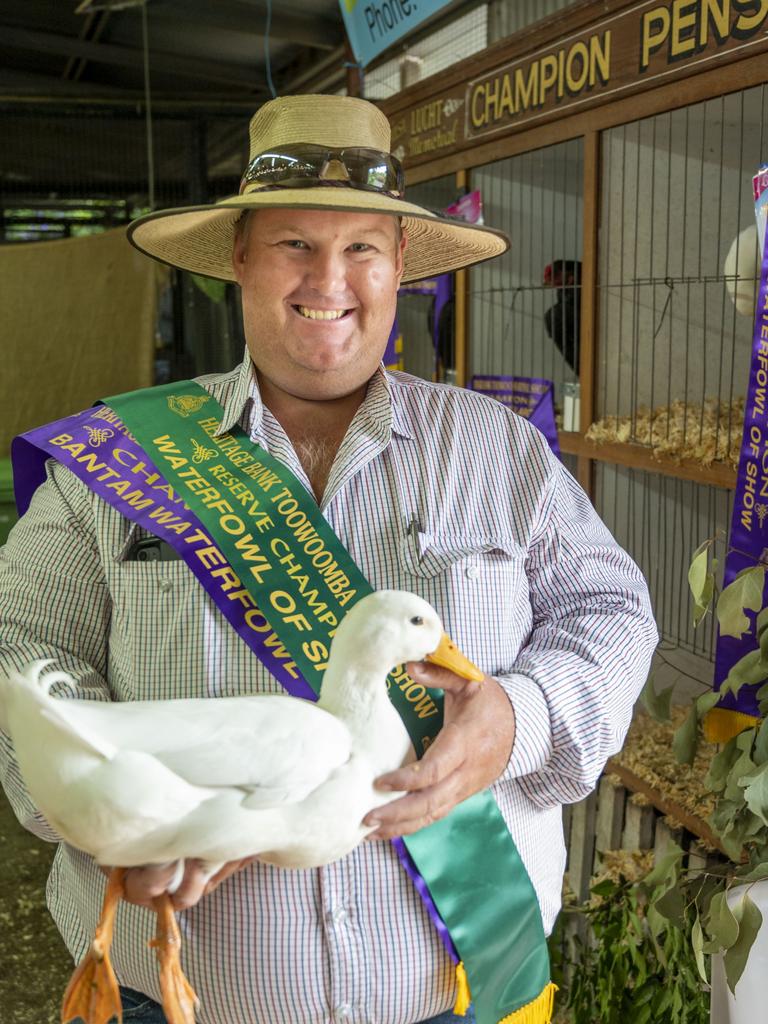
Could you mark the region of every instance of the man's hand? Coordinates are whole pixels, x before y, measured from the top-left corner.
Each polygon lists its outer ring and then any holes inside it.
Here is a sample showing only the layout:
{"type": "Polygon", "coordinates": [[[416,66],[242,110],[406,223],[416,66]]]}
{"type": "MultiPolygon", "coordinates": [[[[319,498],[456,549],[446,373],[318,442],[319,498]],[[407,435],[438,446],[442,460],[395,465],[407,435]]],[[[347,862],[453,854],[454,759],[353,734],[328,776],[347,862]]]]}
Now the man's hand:
{"type": "MultiPolygon", "coordinates": [[[[209,878],[203,869],[202,862],[192,859],[185,861],[184,875],[180,884],[171,898],[174,910],[185,910],[197,904],[201,898],[211,892],[228,877],[253,862],[257,858],[252,857],[225,863],[214,876],[209,878]]],[[[159,866],[153,865],[131,868],[126,871],[124,886],[124,899],[129,902],[153,909],[153,899],[166,892],[176,872],[176,862],[166,865],[159,866]]],[[[101,869],[108,873],[108,869],[101,869]]]]}
{"type": "Polygon", "coordinates": [[[468,681],[443,668],[427,663],[410,663],[407,668],[413,680],[433,688],[442,688],[445,692],[443,727],[422,759],[376,780],[376,788],[406,792],[404,796],[372,811],[365,818],[362,824],[378,826],[368,839],[387,839],[412,833],[445,816],[460,802],[492,784],[505,770],[513,747],[515,734],[515,714],[509,698],[496,680],[487,675],[481,683],[468,681]]]}

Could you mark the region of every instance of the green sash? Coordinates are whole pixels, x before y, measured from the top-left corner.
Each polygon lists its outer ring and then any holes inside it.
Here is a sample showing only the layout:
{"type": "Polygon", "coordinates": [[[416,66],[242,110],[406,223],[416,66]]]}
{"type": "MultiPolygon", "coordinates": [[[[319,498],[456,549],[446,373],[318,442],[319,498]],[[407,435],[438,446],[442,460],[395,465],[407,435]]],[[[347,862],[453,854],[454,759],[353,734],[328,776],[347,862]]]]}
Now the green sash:
{"type": "MultiPolygon", "coordinates": [[[[193,382],[187,381],[112,397],[104,403],[114,410],[150,459],[204,526],[212,541],[211,562],[219,567],[222,586],[253,606],[246,614],[254,628],[271,628],[278,637],[287,661],[318,694],[335,626],[348,608],[372,589],[303,486],[288,469],[236,427],[218,436],[223,411],[213,397],[193,382]]],[[[550,1019],[554,986],[550,985],[548,952],[535,891],[501,814],[488,790],[461,803],[444,819],[403,839],[425,882],[465,966],[478,1024],[546,1024],[550,1019]]],[[[390,676],[389,693],[420,757],[442,724],[442,691],[423,691],[402,671],[390,676]]]]}

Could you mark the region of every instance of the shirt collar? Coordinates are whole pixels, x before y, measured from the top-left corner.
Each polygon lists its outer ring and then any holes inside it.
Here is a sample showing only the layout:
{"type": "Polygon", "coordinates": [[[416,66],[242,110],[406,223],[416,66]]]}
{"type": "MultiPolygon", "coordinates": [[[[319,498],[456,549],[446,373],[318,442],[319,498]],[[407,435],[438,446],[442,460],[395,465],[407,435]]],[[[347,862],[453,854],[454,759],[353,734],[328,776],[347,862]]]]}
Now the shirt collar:
{"type": "MultiPolygon", "coordinates": [[[[404,390],[393,375],[380,365],[371,379],[365,399],[361,408],[368,421],[380,430],[390,430],[401,436],[413,439],[414,433],[406,407],[404,390]]],[[[252,438],[261,434],[264,409],[254,368],[247,349],[233,388],[223,404],[223,414],[218,431],[219,435],[229,432],[237,424],[243,424],[252,438]],[[246,418],[246,408],[249,404],[250,408],[246,418]]]]}
{"type": "Polygon", "coordinates": [[[222,406],[223,413],[217,435],[225,434],[238,424],[243,425],[252,437],[261,431],[263,416],[263,406],[253,365],[247,348],[234,385],[222,406]],[[246,408],[250,405],[247,417],[246,408]]]}

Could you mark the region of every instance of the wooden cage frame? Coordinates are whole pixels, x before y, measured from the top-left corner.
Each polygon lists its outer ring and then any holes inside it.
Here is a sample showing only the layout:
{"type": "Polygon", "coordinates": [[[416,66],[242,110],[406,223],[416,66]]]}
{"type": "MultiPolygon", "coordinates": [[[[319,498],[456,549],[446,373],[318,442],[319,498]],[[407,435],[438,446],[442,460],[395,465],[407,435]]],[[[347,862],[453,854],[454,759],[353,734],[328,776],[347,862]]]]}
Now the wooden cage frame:
{"type": "MultiPolygon", "coordinates": [[[[705,467],[695,460],[674,461],[638,444],[593,444],[583,436],[594,419],[598,322],[598,246],[601,203],[601,133],[606,130],[768,82],[768,0],[760,0],[747,12],[733,0],[584,0],[407,89],[380,105],[393,124],[393,147],[402,146],[408,184],[418,184],[454,173],[458,192],[470,187],[473,168],[569,140],[583,139],[583,224],[580,385],[581,403],[579,432],[559,432],[561,450],[577,457],[577,478],[592,496],[594,459],[733,490],[737,473],[724,463],[705,467]],[[615,80],[596,81],[576,96],[563,86],[565,52],[588,52],[587,45],[601,33],[610,35],[611,72],[616,69],[615,80]],[[477,93],[494,81],[496,113],[506,87],[506,106],[492,130],[471,135],[476,113],[483,119],[489,108],[477,103],[477,93]],[[521,68],[523,85],[530,85],[534,62],[541,77],[540,103],[514,112],[513,72],[521,68]],[[437,111],[447,101],[462,111],[442,135],[436,129],[437,111]],[[559,78],[549,99],[543,86],[544,62],[559,78]]],[[[466,384],[468,329],[468,271],[456,274],[456,382],[466,384]]]]}

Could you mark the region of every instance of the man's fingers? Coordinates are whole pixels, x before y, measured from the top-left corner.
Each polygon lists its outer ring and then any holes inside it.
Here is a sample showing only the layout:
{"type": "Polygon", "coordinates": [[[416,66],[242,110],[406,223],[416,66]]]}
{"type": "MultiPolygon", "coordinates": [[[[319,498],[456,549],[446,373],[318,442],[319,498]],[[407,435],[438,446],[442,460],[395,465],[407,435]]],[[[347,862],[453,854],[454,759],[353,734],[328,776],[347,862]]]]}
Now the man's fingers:
{"type": "Polygon", "coordinates": [[[254,856],[245,858],[241,860],[225,863],[210,879],[206,885],[203,894],[207,895],[212,892],[225,880],[233,874],[241,870],[258,859],[254,856]]]}
{"type": "Polygon", "coordinates": [[[196,905],[203,896],[208,877],[200,862],[195,860],[188,860],[185,864],[184,876],[179,886],[171,896],[172,904],[175,910],[184,910],[196,905]]]}
{"type": "Polygon", "coordinates": [[[385,791],[410,792],[433,787],[449,776],[463,764],[467,755],[464,738],[457,726],[450,724],[445,725],[422,759],[379,777],[374,783],[375,787],[385,791]]]}
{"type": "Polygon", "coordinates": [[[438,784],[423,791],[413,792],[375,810],[369,813],[362,824],[376,826],[376,831],[367,838],[380,839],[387,839],[412,833],[446,816],[465,795],[462,790],[460,772],[455,772],[438,784]]]}
{"type": "Polygon", "coordinates": [[[166,865],[152,865],[131,868],[126,871],[124,882],[124,898],[129,902],[151,907],[153,899],[166,891],[176,872],[176,862],[166,865]]]}
{"type": "Polygon", "coordinates": [[[459,692],[478,688],[483,686],[482,682],[468,680],[448,669],[429,662],[411,662],[406,664],[406,670],[413,680],[433,689],[442,689],[448,692],[459,692]]]}

